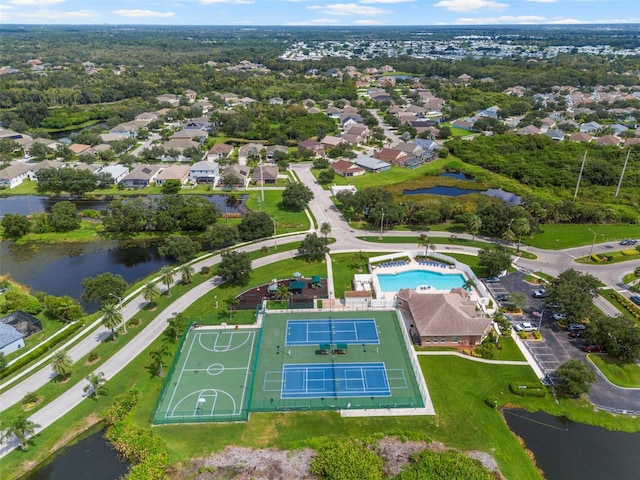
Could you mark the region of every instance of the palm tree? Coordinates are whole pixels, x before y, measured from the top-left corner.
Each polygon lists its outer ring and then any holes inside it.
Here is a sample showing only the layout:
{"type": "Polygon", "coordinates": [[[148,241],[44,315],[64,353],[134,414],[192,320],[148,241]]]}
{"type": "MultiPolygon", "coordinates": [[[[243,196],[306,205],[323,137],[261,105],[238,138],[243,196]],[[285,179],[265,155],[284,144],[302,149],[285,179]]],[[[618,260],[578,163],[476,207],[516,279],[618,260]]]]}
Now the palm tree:
{"type": "Polygon", "coordinates": [[[143,297],[150,305],[150,310],[155,310],[156,307],[155,302],[160,297],[160,292],[155,283],[151,282],[145,284],[143,288],[143,297]]]}
{"type": "Polygon", "coordinates": [[[173,283],[174,279],[174,272],[172,266],[163,266],[160,271],[160,280],[165,286],[167,290],[167,296],[171,296],[170,288],[173,283]]]}
{"type": "Polygon", "coordinates": [[[354,254],[354,261],[358,267],[358,271],[361,272],[366,264],[368,260],[368,256],[366,255],[364,251],[361,250],[354,254]]]}
{"type": "Polygon", "coordinates": [[[157,367],[158,377],[164,377],[164,370],[163,363],[164,359],[168,354],[168,350],[166,344],[162,343],[157,350],[151,351],[150,355],[153,361],[153,367],[157,367]]]}
{"type": "Polygon", "coordinates": [[[425,248],[425,255],[429,256],[428,255],[428,251],[431,250],[434,252],[436,251],[436,246],[426,234],[421,234],[419,237],[418,242],[418,246],[424,246],[425,248]]]}
{"type": "Polygon", "coordinates": [[[116,329],[122,321],[122,316],[120,311],[116,305],[111,303],[104,303],[99,313],[102,317],[102,325],[107,328],[111,330],[112,334],[112,338],[116,338],[116,329]]]}
{"type": "Polygon", "coordinates": [[[502,238],[505,242],[510,243],[512,243],[515,239],[515,235],[513,231],[509,228],[502,234],[502,238]]]}
{"type": "Polygon", "coordinates": [[[473,241],[475,241],[475,236],[479,231],[482,226],[482,220],[480,216],[476,214],[470,217],[467,223],[467,229],[473,236],[473,241]]]}
{"type": "Polygon", "coordinates": [[[100,390],[104,389],[104,384],[106,383],[106,379],[103,372],[96,373],[92,373],[87,376],[86,380],[90,383],[84,387],[83,392],[91,392],[95,398],[98,398],[100,390]]]}
{"type": "Polygon", "coordinates": [[[475,282],[471,279],[467,279],[464,284],[463,288],[468,291],[470,291],[476,286],[475,282]]]}
{"type": "Polygon", "coordinates": [[[61,376],[63,380],[67,378],[71,372],[73,365],[73,361],[69,355],[67,350],[59,350],[54,353],[52,357],[52,361],[51,365],[53,370],[56,374],[61,376]]]}
{"type": "Polygon", "coordinates": [[[280,284],[277,288],[275,294],[276,294],[276,298],[280,299],[281,302],[288,301],[289,297],[290,297],[291,293],[288,287],[284,284],[280,284]]]}
{"type": "Polygon", "coordinates": [[[517,246],[516,253],[519,253],[520,247],[521,237],[530,233],[530,224],[527,218],[522,217],[520,218],[516,218],[511,228],[514,233],[517,237],[517,246]]]}
{"type": "Polygon", "coordinates": [[[0,440],[5,441],[14,436],[16,436],[20,442],[22,451],[28,449],[28,438],[34,434],[36,429],[41,426],[29,420],[25,414],[22,414],[17,417],[6,424],[0,436],[0,440]]]}
{"type": "Polygon", "coordinates": [[[174,312],[172,317],[168,321],[168,327],[166,331],[166,335],[170,338],[172,342],[178,339],[182,334],[187,325],[187,317],[181,312],[178,313],[174,312]]]}
{"type": "Polygon", "coordinates": [[[239,299],[232,295],[228,296],[224,301],[227,306],[227,311],[228,309],[230,317],[230,321],[232,320],[233,310],[234,312],[234,307],[240,303],[239,299]]]}
{"type": "Polygon", "coordinates": [[[323,222],[320,227],[320,231],[326,239],[331,232],[332,229],[330,224],[327,222],[323,222]]]}
{"type": "Polygon", "coordinates": [[[194,268],[190,265],[188,264],[184,264],[179,267],[179,272],[181,275],[181,282],[186,285],[190,284],[192,281],[192,277],[195,272],[194,268]]]}

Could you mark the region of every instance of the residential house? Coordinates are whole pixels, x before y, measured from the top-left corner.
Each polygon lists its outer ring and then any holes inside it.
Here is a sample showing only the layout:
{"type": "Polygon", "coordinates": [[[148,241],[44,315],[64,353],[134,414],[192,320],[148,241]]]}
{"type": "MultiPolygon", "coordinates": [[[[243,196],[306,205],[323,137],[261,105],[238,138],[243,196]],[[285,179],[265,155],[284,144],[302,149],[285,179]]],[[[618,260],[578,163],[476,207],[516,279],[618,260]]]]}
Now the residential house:
{"type": "Polygon", "coordinates": [[[364,138],[358,135],[353,134],[349,133],[345,133],[341,135],[342,140],[343,140],[351,145],[355,147],[361,145],[364,140],[364,138]]]}
{"type": "Polygon", "coordinates": [[[241,146],[238,150],[238,154],[239,164],[246,165],[247,161],[251,159],[255,160],[259,160],[261,155],[262,150],[265,148],[263,144],[259,143],[248,143],[241,146]]]}
{"type": "Polygon", "coordinates": [[[542,119],[541,120],[541,131],[544,133],[552,129],[556,126],[557,122],[557,121],[549,116],[542,119]]]}
{"type": "Polygon", "coordinates": [[[273,162],[275,157],[276,157],[276,152],[278,152],[285,155],[288,155],[289,151],[288,147],[283,145],[273,145],[268,147],[267,146],[267,151],[266,158],[267,162],[273,162]]]}
{"type": "Polygon", "coordinates": [[[248,182],[249,172],[249,167],[236,164],[225,168],[220,178],[220,185],[232,188],[236,187],[241,188],[246,187],[248,182]],[[224,181],[232,177],[235,177],[237,181],[235,184],[228,184],[224,181]]]}
{"type": "Polygon", "coordinates": [[[34,138],[36,139],[26,141],[22,144],[22,148],[24,152],[25,156],[30,155],[30,150],[33,145],[37,143],[44,145],[50,149],[55,151],[60,144],[54,140],[47,139],[43,138],[34,138]]]}
{"type": "Polygon", "coordinates": [[[459,288],[446,293],[424,293],[409,289],[401,289],[397,295],[397,305],[401,312],[409,317],[412,337],[419,339],[420,346],[474,346],[480,344],[491,330],[491,319],[484,312],[466,290],[459,288]]]}
{"type": "Polygon", "coordinates": [[[156,98],[157,102],[161,104],[167,103],[168,104],[172,107],[176,107],[180,105],[180,98],[178,95],[172,94],[164,94],[156,96],[156,98]]]}
{"type": "Polygon", "coordinates": [[[421,147],[415,142],[411,143],[400,142],[392,148],[400,150],[410,155],[420,155],[423,151],[421,147]]]}
{"type": "Polygon", "coordinates": [[[122,123],[112,128],[109,133],[116,135],[120,135],[121,137],[125,137],[136,138],[138,131],[142,128],[146,128],[146,125],[149,123],[145,121],[140,121],[134,120],[134,121],[122,123]]]}
{"type": "Polygon", "coordinates": [[[208,152],[206,156],[206,160],[209,161],[224,160],[228,159],[231,153],[233,152],[234,148],[232,145],[221,143],[223,144],[218,144],[213,146],[208,152]]]}
{"type": "Polygon", "coordinates": [[[184,95],[189,103],[193,103],[195,102],[197,97],[197,93],[194,91],[190,89],[187,89],[184,95]]]}
{"type": "Polygon", "coordinates": [[[338,175],[345,177],[353,177],[363,175],[366,173],[365,169],[351,162],[344,160],[338,160],[330,164],[330,168],[338,175]]]}
{"type": "Polygon", "coordinates": [[[416,115],[419,118],[423,117],[427,112],[427,111],[428,110],[423,107],[418,105],[413,104],[406,107],[406,112],[412,113],[416,115]]]}
{"type": "Polygon", "coordinates": [[[25,338],[29,337],[34,334],[41,332],[43,328],[40,319],[22,310],[18,310],[3,316],[0,320],[1,323],[8,325],[14,328],[19,332],[24,335],[25,338]]]}
{"type": "Polygon", "coordinates": [[[184,151],[191,149],[199,149],[200,144],[191,140],[185,139],[174,139],[163,142],[161,145],[165,152],[161,159],[163,161],[191,162],[191,158],[184,155],[184,151]]]}
{"type": "Polygon", "coordinates": [[[441,149],[441,147],[438,143],[433,140],[429,139],[416,138],[413,142],[414,143],[422,148],[423,152],[434,152],[437,150],[441,149]]]}
{"type": "Polygon", "coordinates": [[[10,165],[0,170],[0,188],[7,188],[11,189],[21,184],[26,179],[31,178],[32,172],[32,165],[21,163],[10,165]]]}
{"type": "Polygon", "coordinates": [[[469,119],[457,119],[453,121],[452,120],[451,125],[452,127],[462,129],[462,130],[473,131],[474,129],[474,123],[469,119]]]}
{"type": "MultiPolygon", "coordinates": [[[[343,131],[347,131],[351,126],[356,125],[361,125],[365,123],[362,117],[356,113],[344,113],[340,116],[339,121],[343,131]]],[[[346,112],[346,107],[345,110],[346,112]]]]}
{"type": "Polygon", "coordinates": [[[401,162],[405,158],[409,155],[405,152],[395,148],[382,148],[381,150],[373,154],[373,158],[392,164],[397,164],[401,162]]]}
{"type": "Polygon", "coordinates": [[[23,334],[14,327],[10,325],[0,322],[0,353],[7,355],[12,353],[24,347],[25,345],[24,341],[25,335],[23,334]]]}
{"type": "Polygon", "coordinates": [[[596,132],[602,128],[602,125],[597,122],[593,121],[595,122],[589,122],[581,124],[580,127],[579,131],[582,133],[592,133],[596,132]]]}
{"type": "Polygon", "coordinates": [[[190,171],[190,167],[186,165],[171,165],[158,174],[155,180],[157,186],[162,186],[168,180],[178,180],[182,185],[186,184],[189,178],[190,171]]]}
{"type": "Polygon", "coordinates": [[[284,104],[284,100],[280,97],[273,97],[269,99],[269,104],[272,105],[282,105],[284,104]]]}
{"type": "Polygon", "coordinates": [[[560,130],[558,129],[552,129],[554,130],[549,130],[544,134],[553,140],[556,141],[561,141],[565,138],[565,134],[560,130]]]}
{"type": "Polygon", "coordinates": [[[327,135],[320,141],[325,148],[325,150],[328,150],[336,147],[340,144],[346,142],[343,138],[331,135],[327,135]]]}
{"type": "Polygon", "coordinates": [[[298,143],[298,150],[300,154],[304,154],[305,151],[310,151],[314,157],[323,157],[325,154],[325,149],[323,144],[317,141],[311,139],[307,139],[298,143]]]}
{"type": "Polygon", "coordinates": [[[171,135],[170,139],[175,140],[191,140],[196,141],[201,144],[207,139],[208,135],[206,131],[200,129],[190,128],[184,128],[176,132],[171,135]]]}
{"type": "Polygon", "coordinates": [[[274,184],[277,182],[279,172],[279,168],[275,165],[271,164],[266,164],[264,165],[258,165],[254,170],[252,174],[251,180],[257,184],[257,185],[274,184]]]}
{"type": "Polygon", "coordinates": [[[215,184],[216,180],[219,176],[219,165],[214,161],[199,161],[190,166],[189,173],[189,180],[198,184],[215,184]]]}
{"type": "Polygon", "coordinates": [[[355,135],[360,137],[365,140],[369,138],[372,134],[371,130],[365,125],[351,125],[344,133],[355,135]]]}
{"type": "Polygon", "coordinates": [[[138,165],[121,180],[120,184],[128,188],[144,188],[150,185],[162,171],[165,167],[154,165],[138,165]]]}
{"type": "Polygon", "coordinates": [[[577,132],[575,133],[574,133],[569,136],[569,140],[573,142],[582,142],[587,143],[592,141],[593,139],[594,138],[586,133],[581,132],[577,132]]]}
{"type": "Polygon", "coordinates": [[[325,114],[331,118],[337,119],[341,116],[342,112],[343,111],[338,108],[334,107],[328,107],[325,112],[325,114]]]}
{"type": "Polygon", "coordinates": [[[595,139],[595,142],[600,145],[607,146],[619,146],[623,141],[621,138],[614,135],[604,135],[606,136],[602,136],[595,139]]]}
{"type": "Polygon", "coordinates": [[[388,163],[369,156],[364,156],[355,158],[355,163],[359,166],[363,168],[367,171],[373,173],[379,173],[385,171],[390,170],[391,165],[388,163]]]}
{"type": "Polygon", "coordinates": [[[539,134],[541,133],[539,128],[533,125],[528,125],[517,130],[517,135],[528,135],[539,134]]]}
{"type": "Polygon", "coordinates": [[[102,167],[96,173],[100,174],[101,173],[108,173],[113,179],[113,183],[117,184],[129,173],[129,169],[122,165],[110,165],[102,167]]]}
{"type": "Polygon", "coordinates": [[[466,85],[470,83],[470,81],[474,78],[469,75],[465,73],[466,74],[461,74],[461,75],[456,78],[458,84],[466,85]]]}
{"type": "Polygon", "coordinates": [[[156,112],[143,112],[135,117],[135,120],[141,122],[145,122],[149,123],[158,119],[161,116],[156,112]]]}
{"type": "Polygon", "coordinates": [[[73,143],[67,147],[72,151],[74,155],[80,155],[88,153],[90,153],[91,145],[73,143]]]}

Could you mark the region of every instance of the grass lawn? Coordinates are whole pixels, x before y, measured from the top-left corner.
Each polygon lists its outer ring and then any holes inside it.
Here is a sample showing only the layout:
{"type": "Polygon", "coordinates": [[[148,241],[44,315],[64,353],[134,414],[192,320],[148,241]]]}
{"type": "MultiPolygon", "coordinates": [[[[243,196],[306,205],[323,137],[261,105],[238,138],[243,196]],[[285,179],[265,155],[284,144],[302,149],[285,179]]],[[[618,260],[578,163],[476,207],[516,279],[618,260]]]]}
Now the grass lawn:
{"type": "Polygon", "coordinates": [[[476,275],[479,278],[483,278],[488,276],[486,269],[486,267],[479,265],[479,257],[472,255],[461,254],[455,253],[447,253],[447,255],[459,261],[468,265],[476,275]]]}
{"type": "MultiPolygon", "coordinates": [[[[604,265],[629,261],[640,260],[640,251],[634,247],[627,248],[629,249],[606,252],[606,256],[611,258],[610,260],[606,259],[599,262],[594,261],[591,256],[582,257],[575,260],[576,262],[581,263],[595,265],[604,265]]],[[[602,258],[602,255],[598,256],[602,258]]]]}
{"type": "MultiPolygon", "coordinates": [[[[357,259],[357,253],[346,253],[342,254],[331,254],[332,261],[335,296],[337,298],[343,298],[345,290],[352,290],[352,283],[354,274],[364,274],[369,273],[365,263],[360,271],[357,259]]],[[[368,259],[383,254],[381,253],[363,252],[364,256],[368,259]]]]}
{"type": "Polygon", "coordinates": [[[587,245],[591,245],[594,239],[594,231],[596,234],[596,243],[619,240],[625,238],[634,238],[638,232],[638,225],[616,224],[544,224],[540,226],[540,232],[528,237],[522,239],[523,243],[538,248],[555,250],[587,245]]]}
{"type": "Polygon", "coordinates": [[[255,211],[263,211],[269,215],[275,220],[278,234],[283,234],[292,232],[305,230],[309,228],[309,222],[308,218],[304,212],[293,212],[281,210],[279,206],[282,198],[282,191],[276,190],[265,190],[264,195],[265,201],[261,202],[262,191],[243,191],[242,193],[249,195],[246,203],[249,208],[255,211]]]}
{"type": "Polygon", "coordinates": [[[496,353],[494,359],[499,360],[525,361],[525,359],[522,353],[516,344],[514,338],[503,336],[499,336],[499,343],[501,348],[496,350],[496,353]]]}
{"type": "Polygon", "coordinates": [[[621,387],[632,388],[640,388],[640,366],[632,361],[622,361],[618,359],[612,358],[604,354],[589,353],[587,356],[611,383],[621,387]]]}
{"type": "MultiPolygon", "coordinates": [[[[624,304],[621,301],[624,297],[617,292],[611,289],[605,289],[603,290],[599,290],[599,294],[605,298],[624,315],[632,319],[635,319],[633,312],[624,304]]],[[[640,328],[640,321],[636,319],[636,323],[640,328]]]]}

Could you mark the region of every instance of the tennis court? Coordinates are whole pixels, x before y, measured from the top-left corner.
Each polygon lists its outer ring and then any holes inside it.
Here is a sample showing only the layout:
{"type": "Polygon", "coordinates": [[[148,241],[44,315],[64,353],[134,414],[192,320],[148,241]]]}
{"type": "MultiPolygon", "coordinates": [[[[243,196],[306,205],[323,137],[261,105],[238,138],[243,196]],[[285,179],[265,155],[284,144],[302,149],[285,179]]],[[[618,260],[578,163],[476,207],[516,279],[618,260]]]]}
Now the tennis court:
{"type": "Polygon", "coordinates": [[[184,337],[179,351],[169,371],[162,391],[154,411],[154,424],[198,422],[204,422],[220,420],[241,420],[247,417],[248,392],[251,379],[251,362],[256,341],[256,330],[215,330],[192,329],[184,337]]]}
{"type": "Polygon", "coordinates": [[[379,344],[379,338],[376,323],[373,318],[365,319],[335,319],[330,318],[326,319],[301,320],[297,319],[287,321],[287,333],[285,346],[296,346],[326,343],[363,344],[379,344]]]}

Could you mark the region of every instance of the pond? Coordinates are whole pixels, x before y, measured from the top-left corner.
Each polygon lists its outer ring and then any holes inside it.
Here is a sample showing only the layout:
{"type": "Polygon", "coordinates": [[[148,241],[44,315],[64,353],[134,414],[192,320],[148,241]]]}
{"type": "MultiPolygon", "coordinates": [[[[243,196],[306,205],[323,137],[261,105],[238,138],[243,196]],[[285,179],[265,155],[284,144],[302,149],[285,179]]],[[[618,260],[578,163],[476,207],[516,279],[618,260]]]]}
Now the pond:
{"type": "Polygon", "coordinates": [[[403,195],[412,195],[429,194],[456,197],[469,194],[481,194],[500,199],[501,200],[507,203],[511,203],[518,206],[522,201],[520,196],[503,190],[498,188],[490,188],[486,190],[478,190],[468,189],[452,186],[434,186],[434,187],[411,190],[403,190],[403,195]]]}
{"type": "Polygon", "coordinates": [[[103,437],[103,431],[99,431],[90,435],[55,455],[51,461],[34,472],[23,478],[22,480],[57,480],[80,479],[103,480],[116,480],[128,472],[129,464],[121,460],[117,454],[103,437]]]}
{"type": "MultiPolygon", "coordinates": [[[[17,245],[13,242],[0,242],[0,275],[6,275],[36,291],[41,291],[58,296],[68,295],[79,300],[83,290],[81,284],[83,279],[107,272],[121,275],[128,283],[132,283],[151,274],[170,262],[159,255],[157,246],[153,244],[128,241],[109,240],[89,243],[59,244],[37,244],[17,245]]],[[[98,305],[85,305],[87,311],[95,311],[98,305]]]]}
{"type": "Polygon", "coordinates": [[[538,467],[542,469],[547,480],[598,479],[627,479],[638,478],[640,453],[640,434],[611,431],[598,427],[571,422],[565,418],[557,417],[541,412],[531,413],[525,411],[504,409],[503,413],[509,428],[524,441],[526,447],[533,452],[538,467]]]}
{"type": "MultiPolygon", "coordinates": [[[[35,213],[50,212],[51,207],[55,204],[61,201],[70,201],[75,204],[79,212],[86,209],[103,210],[113,199],[88,199],[69,197],[58,197],[34,195],[17,195],[13,196],[0,197],[0,218],[7,213],[15,214],[30,215],[35,213]]],[[[227,195],[215,194],[209,195],[199,195],[218,207],[220,212],[235,213],[247,213],[246,201],[247,195],[242,195],[240,205],[235,208],[226,207],[225,202],[227,195]]],[[[150,198],[153,199],[161,197],[161,195],[149,195],[141,198],[150,198]]],[[[140,198],[139,196],[123,196],[125,200],[131,198],[140,198]]]]}

